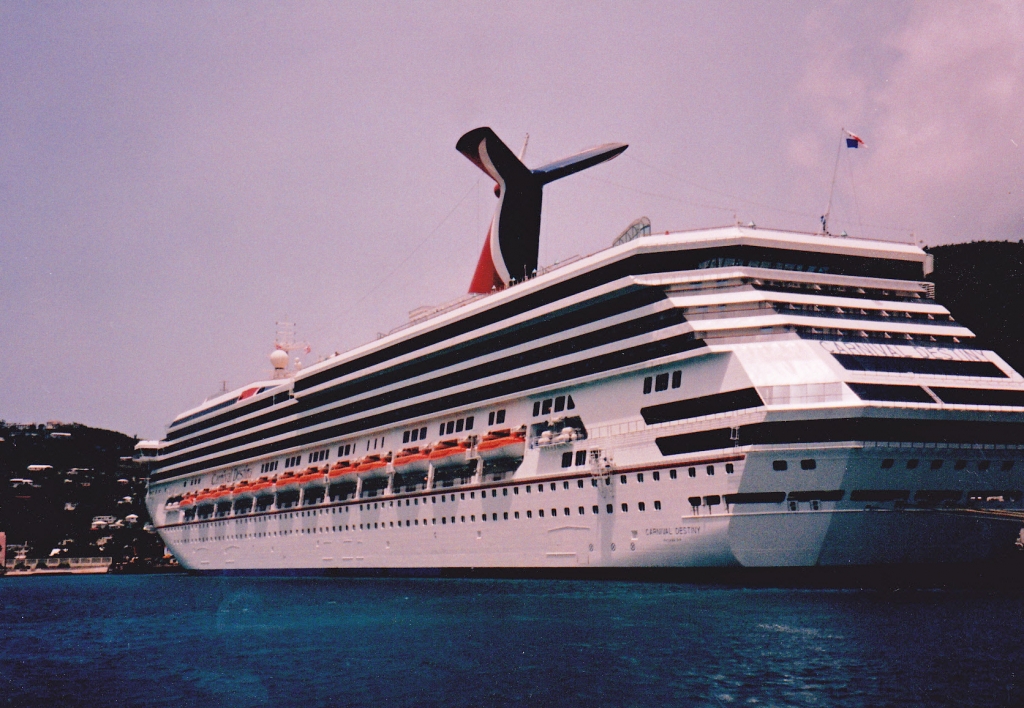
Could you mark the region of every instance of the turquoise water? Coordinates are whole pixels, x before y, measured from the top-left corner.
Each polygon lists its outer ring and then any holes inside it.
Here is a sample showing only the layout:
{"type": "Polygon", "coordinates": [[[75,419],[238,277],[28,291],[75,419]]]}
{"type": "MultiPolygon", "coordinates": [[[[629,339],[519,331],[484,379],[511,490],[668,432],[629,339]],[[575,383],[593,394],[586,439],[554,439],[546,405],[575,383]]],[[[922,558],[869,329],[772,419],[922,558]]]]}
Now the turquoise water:
{"type": "Polygon", "coordinates": [[[991,706],[1024,704],[1023,594],[927,591],[887,593],[862,591],[741,589],[685,585],[550,580],[251,578],[171,576],[102,576],[0,579],[0,704],[54,706],[482,706],[729,706],[991,706]]]}

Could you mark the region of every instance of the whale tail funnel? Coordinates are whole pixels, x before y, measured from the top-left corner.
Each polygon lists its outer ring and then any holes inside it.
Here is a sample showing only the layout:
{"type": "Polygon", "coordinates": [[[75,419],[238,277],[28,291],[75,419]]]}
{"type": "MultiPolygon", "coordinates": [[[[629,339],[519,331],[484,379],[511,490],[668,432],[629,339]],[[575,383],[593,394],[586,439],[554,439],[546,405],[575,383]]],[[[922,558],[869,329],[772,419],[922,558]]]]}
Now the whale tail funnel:
{"type": "Polygon", "coordinates": [[[608,160],[622,153],[628,146],[624,144],[605,144],[532,170],[526,167],[489,127],[481,127],[464,134],[455,147],[496,182],[495,191],[498,201],[470,287],[469,293],[486,293],[526,279],[536,273],[539,247],[539,239],[543,185],[608,160]]]}

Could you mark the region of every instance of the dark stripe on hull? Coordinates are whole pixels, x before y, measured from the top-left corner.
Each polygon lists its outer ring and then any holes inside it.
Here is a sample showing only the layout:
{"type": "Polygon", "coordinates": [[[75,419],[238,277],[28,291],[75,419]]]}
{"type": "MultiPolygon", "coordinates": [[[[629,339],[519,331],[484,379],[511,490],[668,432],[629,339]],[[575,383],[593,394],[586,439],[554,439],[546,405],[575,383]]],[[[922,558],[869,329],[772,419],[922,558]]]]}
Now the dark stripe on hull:
{"type": "Polygon", "coordinates": [[[637,254],[519,298],[353,360],[295,381],[295,391],[300,392],[331,380],[473,331],[627,276],[698,269],[710,261],[730,265],[755,264],[767,268],[801,265],[814,266],[833,274],[914,280],[922,279],[922,268],[919,262],[849,256],[753,246],[715,246],[710,248],[637,254]]]}
{"type": "Polygon", "coordinates": [[[882,589],[913,588],[999,588],[1016,591],[1024,585],[1024,563],[1012,556],[992,561],[973,563],[792,567],[785,568],[707,567],[654,568],[650,567],[498,568],[433,568],[299,569],[187,571],[196,575],[296,577],[457,578],[508,579],[604,580],[709,584],[743,587],[871,588],[882,589]]]}
{"type": "Polygon", "coordinates": [[[648,425],[673,421],[763,406],[763,402],[754,388],[747,388],[678,401],[642,408],[641,414],[648,425]]]}
{"type": "MultiPolygon", "coordinates": [[[[290,439],[228,454],[210,461],[188,465],[169,472],[154,472],[150,479],[157,481],[277,452],[294,446],[309,445],[363,430],[374,428],[498,397],[507,396],[526,390],[559,384],[583,377],[641,363],[653,359],[694,350],[705,346],[704,341],[696,339],[691,332],[655,342],[566,364],[543,371],[511,378],[488,385],[457,393],[392,411],[377,414],[322,430],[297,435],[290,439]]],[[[319,416],[313,417],[290,423],[288,429],[300,429],[316,423],[319,416]]],[[[244,438],[254,442],[269,436],[270,432],[260,432],[244,438]]],[[[245,444],[242,440],[231,441],[231,446],[245,444]]],[[[335,412],[329,411],[319,415],[326,416],[335,412]]]]}
{"type": "MultiPolygon", "coordinates": [[[[738,427],[738,439],[733,439],[733,428],[723,428],[693,433],[657,438],[656,442],[663,456],[729,448],[744,445],[796,444],[855,441],[959,443],[984,444],[1024,444],[1024,423],[1008,423],[979,421],[876,418],[844,418],[838,419],[781,421],[758,423],[738,427]]],[[[943,453],[932,451],[936,456],[943,453]]]]}

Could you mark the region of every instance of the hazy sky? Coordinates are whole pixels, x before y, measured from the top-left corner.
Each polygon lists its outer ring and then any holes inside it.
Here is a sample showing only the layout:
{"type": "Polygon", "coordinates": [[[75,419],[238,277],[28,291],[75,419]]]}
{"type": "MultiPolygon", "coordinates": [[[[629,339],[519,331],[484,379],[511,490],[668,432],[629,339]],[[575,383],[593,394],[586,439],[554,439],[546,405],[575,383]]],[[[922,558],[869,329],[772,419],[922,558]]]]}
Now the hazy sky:
{"type": "Polygon", "coordinates": [[[488,180],[453,148],[460,134],[488,124],[518,153],[528,132],[527,165],[535,166],[602,142],[623,141],[631,147],[618,159],[546,188],[540,252],[542,264],[603,248],[636,217],[649,216],[656,231],[754,221],[759,225],[814,231],[825,208],[842,126],[862,136],[868,148],[841,152],[831,226],[857,236],[939,243],[1024,238],[1024,4],[951,1],[908,3],[476,3],[0,3],[0,418],[16,422],[75,421],[148,437],[160,436],[171,417],[217,391],[267,375],[276,319],[292,319],[317,356],[351,348],[405,321],[410,309],[459,297],[467,288],[495,201],[488,180]]]}

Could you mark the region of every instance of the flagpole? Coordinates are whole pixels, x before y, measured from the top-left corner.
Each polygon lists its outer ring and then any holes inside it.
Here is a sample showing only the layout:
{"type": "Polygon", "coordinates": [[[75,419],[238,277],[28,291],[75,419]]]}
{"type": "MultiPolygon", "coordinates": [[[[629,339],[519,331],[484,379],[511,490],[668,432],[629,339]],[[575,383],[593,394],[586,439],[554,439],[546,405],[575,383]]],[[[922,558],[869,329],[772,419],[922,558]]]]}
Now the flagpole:
{"type": "Polygon", "coordinates": [[[844,137],[846,133],[845,128],[841,128],[840,139],[838,144],[832,179],[831,182],[830,191],[827,208],[825,213],[821,218],[823,233],[829,235],[827,224],[830,214],[834,191],[834,187],[836,182],[837,176],[838,164],[841,154],[844,137]]]}

